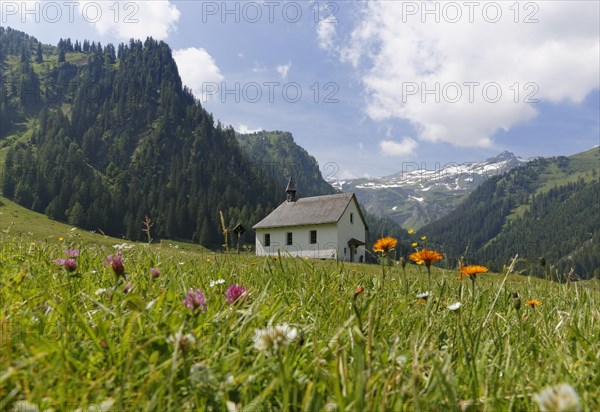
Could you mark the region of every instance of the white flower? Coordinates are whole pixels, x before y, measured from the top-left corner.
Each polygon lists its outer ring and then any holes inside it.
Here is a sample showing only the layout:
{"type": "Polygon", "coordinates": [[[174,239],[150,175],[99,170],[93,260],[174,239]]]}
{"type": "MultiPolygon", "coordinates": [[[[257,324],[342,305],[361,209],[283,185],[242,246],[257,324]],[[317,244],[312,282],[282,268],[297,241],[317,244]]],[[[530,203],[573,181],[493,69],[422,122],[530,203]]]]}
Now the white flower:
{"type": "Polygon", "coordinates": [[[179,331],[172,335],[167,338],[167,343],[172,344],[178,347],[179,351],[184,352],[193,346],[197,342],[192,334],[186,334],[184,335],[179,331]]]}
{"type": "Polygon", "coordinates": [[[416,295],[416,298],[419,299],[426,299],[434,294],[430,291],[426,291],[428,292],[421,293],[416,295]]]}
{"type": "Polygon", "coordinates": [[[395,358],[396,362],[399,367],[402,367],[407,360],[407,356],[405,355],[401,355],[395,358]]]}
{"type": "Polygon", "coordinates": [[[280,347],[288,345],[291,341],[295,340],[298,334],[297,329],[291,327],[286,323],[272,327],[268,327],[265,329],[256,329],[254,337],[253,337],[255,349],[266,352],[271,349],[276,352],[280,347]]]}
{"type": "Polygon", "coordinates": [[[119,250],[128,250],[134,248],[134,245],[126,243],[122,243],[124,244],[117,244],[112,247],[116,249],[119,250]]]}
{"type": "Polygon", "coordinates": [[[462,305],[462,303],[460,302],[456,302],[452,304],[447,306],[447,310],[448,309],[452,311],[457,311],[462,305]]]}
{"type": "Polygon", "coordinates": [[[553,387],[548,387],[533,396],[533,398],[538,405],[541,412],[548,411],[558,412],[571,411],[580,411],[581,407],[579,397],[578,395],[572,386],[566,383],[562,383],[553,387]]]}
{"type": "Polygon", "coordinates": [[[210,287],[213,287],[217,285],[224,284],[225,282],[225,280],[223,279],[220,279],[216,280],[211,280],[209,284],[210,287]]]}

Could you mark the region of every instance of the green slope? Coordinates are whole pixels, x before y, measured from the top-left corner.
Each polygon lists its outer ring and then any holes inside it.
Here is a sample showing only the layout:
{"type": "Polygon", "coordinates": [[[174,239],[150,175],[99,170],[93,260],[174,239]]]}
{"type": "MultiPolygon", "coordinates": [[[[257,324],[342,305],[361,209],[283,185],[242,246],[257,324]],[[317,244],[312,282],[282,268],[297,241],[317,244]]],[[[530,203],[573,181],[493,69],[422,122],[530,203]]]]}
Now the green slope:
{"type": "MultiPolygon", "coordinates": [[[[111,247],[115,245],[126,243],[135,247],[148,247],[147,243],[126,241],[122,239],[107,236],[97,232],[80,229],[64,223],[53,220],[42,214],[24,208],[6,198],[0,196],[0,242],[18,240],[28,242],[46,242],[50,243],[65,242],[65,244],[83,244],[88,245],[92,244],[100,246],[111,247]]],[[[206,254],[211,252],[201,246],[184,242],[166,240],[161,242],[152,242],[149,246],[152,251],[163,251],[206,254]]]]}
{"type": "Polygon", "coordinates": [[[235,134],[241,149],[248,156],[250,160],[266,174],[276,179],[282,187],[286,185],[290,176],[294,177],[299,196],[307,197],[334,193],[334,188],[323,179],[316,159],[295,142],[291,133],[279,131],[263,131],[250,134],[235,134]]]}

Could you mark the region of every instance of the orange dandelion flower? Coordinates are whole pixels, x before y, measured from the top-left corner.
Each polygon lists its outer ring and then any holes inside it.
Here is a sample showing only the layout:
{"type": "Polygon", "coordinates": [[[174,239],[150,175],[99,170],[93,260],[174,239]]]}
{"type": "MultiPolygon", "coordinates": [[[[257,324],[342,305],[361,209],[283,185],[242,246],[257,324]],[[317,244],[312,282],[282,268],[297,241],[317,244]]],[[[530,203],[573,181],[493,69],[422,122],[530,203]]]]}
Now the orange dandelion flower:
{"type": "Polygon", "coordinates": [[[424,263],[428,267],[433,263],[437,261],[441,260],[445,257],[442,254],[436,251],[424,248],[408,256],[410,259],[418,264],[424,263]]]}
{"type": "Polygon", "coordinates": [[[461,278],[463,278],[469,276],[475,276],[478,274],[485,273],[489,270],[487,267],[478,265],[471,265],[467,266],[463,266],[460,268],[461,278]]]}
{"type": "Polygon", "coordinates": [[[377,240],[373,248],[374,253],[375,252],[383,252],[381,253],[386,254],[390,251],[394,249],[397,244],[397,239],[390,237],[384,237],[377,240]]]}
{"type": "Polygon", "coordinates": [[[542,304],[541,302],[535,299],[531,299],[533,300],[528,300],[525,304],[531,307],[534,308],[542,304]]]}

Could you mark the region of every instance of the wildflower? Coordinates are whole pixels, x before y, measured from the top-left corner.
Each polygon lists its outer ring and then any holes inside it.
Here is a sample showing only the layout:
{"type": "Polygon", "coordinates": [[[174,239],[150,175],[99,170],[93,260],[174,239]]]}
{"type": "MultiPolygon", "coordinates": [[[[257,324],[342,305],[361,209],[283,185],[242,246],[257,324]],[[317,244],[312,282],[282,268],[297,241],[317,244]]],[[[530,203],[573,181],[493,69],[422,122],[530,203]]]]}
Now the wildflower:
{"type": "Polygon", "coordinates": [[[408,229],[408,231],[407,231],[409,235],[415,234],[414,233],[414,229],[410,228],[412,229],[408,229]]]}
{"type": "Polygon", "coordinates": [[[422,236],[421,239],[422,241],[426,241],[427,239],[427,237],[426,236],[422,236]]]}
{"type": "Polygon", "coordinates": [[[580,411],[581,407],[579,397],[577,393],[572,386],[566,383],[562,383],[553,387],[548,387],[533,396],[533,398],[538,405],[541,412],[550,411],[580,411]]]}
{"type": "Polygon", "coordinates": [[[408,257],[419,265],[424,263],[428,268],[431,264],[444,258],[442,254],[436,251],[424,248],[412,254],[408,257]]]}
{"type": "Polygon", "coordinates": [[[131,282],[127,282],[124,286],[123,288],[123,292],[126,294],[128,294],[133,288],[133,284],[131,282]]]}
{"type": "Polygon", "coordinates": [[[168,337],[166,342],[173,345],[181,352],[185,352],[191,348],[196,342],[195,337],[191,334],[186,334],[184,335],[180,332],[176,332],[175,334],[168,337]]]}
{"type": "Polygon", "coordinates": [[[128,250],[134,248],[134,245],[130,244],[126,243],[113,245],[113,249],[114,248],[118,250],[128,250]]]}
{"type": "Polygon", "coordinates": [[[417,247],[418,243],[416,242],[412,242],[414,243],[411,243],[412,248],[413,247],[417,247]]]}
{"type": "Polygon", "coordinates": [[[397,239],[390,237],[384,237],[377,240],[373,248],[374,253],[375,252],[381,252],[384,256],[388,254],[390,251],[394,249],[397,243],[397,239]]]}
{"type": "Polygon", "coordinates": [[[120,276],[124,276],[125,271],[121,256],[121,252],[119,251],[114,255],[108,255],[104,264],[104,267],[110,267],[113,271],[117,278],[120,276]]]}
{"type": "Polygon", "coordinates": [[[276,352],[282,347],[287,346],[291,341],[295,340],[298,334],[297,329],[291,327],[286,323],[273,327],[269,327],[265,329],[255,329],[255,336],[253,337],[254,343],[254,349],[265,352],[271,349],[276,352]]]}
{"type": "Polygon", "coordinates": [[[77,267],[77,263],[76,263],[75,259],[69,258],[67,259],[57,259],[53,260],[53,264],[54,263],[61,266],[68,272],[72,272],[76,271],[77,267]]]}
{"type": "Polygon", "coordinates": [[[154,267],[152,267],[149,272],[152,278],[158,278],[160,276],[161,272],[158,268],[154,267]]]}
{"type": "Polygon", "coordinates": [[[479,274],[484,273],[488,271],[488,268],[484,266],[476,265],[471,265],[467,266],[461,266],[460,271],[461,275],[461,279],[462,278],[469,276],[473,280],[475,279],[477,274],[479,274]]]}
{"type": "Polygon", "coordinates": [[[395,360],[398,366],[398,367],[402,367],[406,362],[408,358],[407,357],[406,355],[398,355],[395,360]]]}
{"type": "Polygon", "coordinates": [[[420,250],[409,255],[409,259],[410,259],[418,264],[422,264],[425,263],[428,273],[428,282],[431,287],[431,264],[444,258],[442,254],[436,251],[424,248],[420,250]]]}
{"type": "Polygon", "coordinates": [[[225,280],[223,279],[220,279],[216,280],[211,280],[209,284],[210,287],[213,287],[217,285],[224,284],[225,282],[225,280]]]}
{"type": "Polygon", "coordinates": [[[447,306],[447,310],[448,309],[451,311],[455,311],[459,310],[462,305],[462,303],[460,302],[456,302],[452,304],[447,306]]]}
{"type": "Polygon", "coordinates": [[[418,299],[421,299],[426,300],[434,294],[430,291],[426,291],[428,292],[421,293],[416,295],[417,300],[418,299]]]}
{"type": "Polygon", "coordinates": [[[206,310],[206,301],[205,297],[203,293],[200,289],[190,289],[187,294],[185,299],[183,301],[183,305],[186,307],[194,314],[198,311],[202,312],[206,310]]]}
{"type": "Polygon", "coordinates": [[[533,300],[528,300],[525,304],[531,307],[534,308],[542,304],[541,302],[535,299],[531,299],[533,300]]]}
{"type": "Polygon", "coordinates": [[[363,286],[359,286],[354,292],[354,293],[353,297],[356,298],[364,291],[364,287],[363,286]]]}
{"type": "Polygon", "coordinates": [[[80,253],[81,252],[77,249],[67,249],[64,253],[66,257],[71,258],[75,258],[79,257],[80,253]]]}
{"type": "Polygon", "coordinates": [[[232,284],[234,285],[229,286],[225,292],[226,299],[230,304],[234,304],[241,300],[245,299],[248,291],[246,287],[236,284],[232,284]]]}
{"type": "Polygon", "coordinates": [[[60,241],[64,241],[64,239],[62,236],[57,239],[60,241]]]}

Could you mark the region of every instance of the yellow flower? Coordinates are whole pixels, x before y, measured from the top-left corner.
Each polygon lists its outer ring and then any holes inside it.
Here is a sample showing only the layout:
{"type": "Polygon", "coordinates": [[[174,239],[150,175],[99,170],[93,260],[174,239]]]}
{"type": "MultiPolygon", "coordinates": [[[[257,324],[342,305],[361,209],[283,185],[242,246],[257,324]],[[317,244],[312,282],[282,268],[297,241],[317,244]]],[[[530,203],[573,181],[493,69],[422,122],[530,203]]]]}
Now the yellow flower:
{"type": "Polygon", "coordinates": [[[397,239],[390,237],[384,237],[377,240],[373,248],[374,253],[375,252],[383,252],[381,253],[386,254],[390,251],[394,249],[397,243],[397,239]]]}
{"type": "Polygon", "coordinates": [[[418,264],[424,263],[428,267],[433,263],[440,260],[444,258],[442,254],[436,251],[432,250],[428,250],[425,248],[417,252],[413,253],[409,256],[410,259],[418,264]]]}
{"type": "Polygon", "coordinates": [[[412,229],[408,229],[408,234],[410,235],[414,234],[414,229],[410,228],[412,229]]]}
{"type": "Polygon", "coordinates": [[[467,266],[463,266],[460,268],[461,278],[468,277],[466,276],[471,276],[475,277],[477,274],[484,273],[488,271],[488,268],[484,266],[476,265],[471,265],[467,266]]]}
{"type": "Polygon", "coordinates": [[[534,308],[542,304],[541,302],[535,299],[531,299],[533,300],[528,300],[525,304],[531,307],[534,308]]]}
{"type": "Polygon", "coordinates": [[[60,241],[64,241],[64,239],[62,236],[57,239],[60,241]]]}
{"type": "Polygon", "coordinates": [[[417,242],[413,242],[411,245],[413,247],[415,247],[419,244],[417,242]]]}
{"type": "Polygon", "coordinates": [[[422,241],[426,241],[427,239],[427,237],[426,236],[422,236],[421,239],[422,241]]]}

